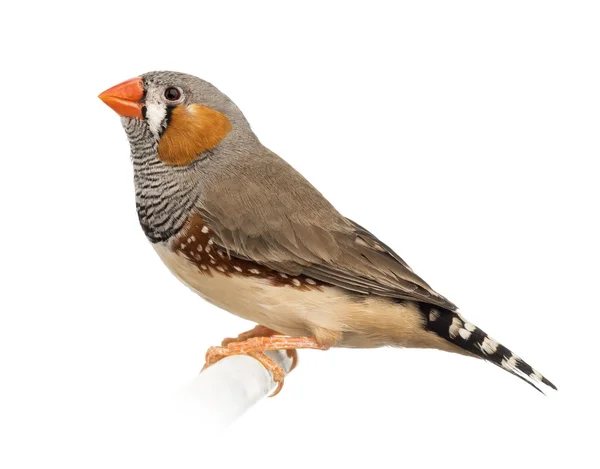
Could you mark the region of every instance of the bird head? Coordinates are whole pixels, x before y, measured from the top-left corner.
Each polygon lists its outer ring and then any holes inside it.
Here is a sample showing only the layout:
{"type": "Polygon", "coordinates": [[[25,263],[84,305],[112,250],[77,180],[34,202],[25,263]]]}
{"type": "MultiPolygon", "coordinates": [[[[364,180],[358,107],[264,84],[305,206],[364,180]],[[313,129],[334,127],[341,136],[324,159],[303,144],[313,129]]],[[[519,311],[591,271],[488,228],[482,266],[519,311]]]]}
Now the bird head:
{"type": "Polygon", "coordinates": [[[174,72],[159,71],[147,73],[119,84],[101,93],[98,97],[122,117],[122,122],[134,151],[134,143],[140,142],[140,132],[144,134],[142,140],[151,140],[157,144],[157,156],[165,165],[176,166],[186,166],[200,158],[207,152],[224,143],[227,139],[232,140],[233,134],[253,135],[242,113],[233,102],[210,83],[190,75],[174,72]]]}
{"type": "Polygon", "coordinates": [[[263,154],[261,146],[242,113],[232,101],[211,84],[199,78],[183,73],[160,71],[147,73],[119,84],[101,93],[98,97],[121,116],[121,122],[129,139],[136,191],[136,203],[139,220],[148,238],[154,242],[167,240],[182,228],[192,211],[202,205],[202,197],[208,197],[216,188],[239,187],[239,181],[244,175],[255,171],[253,162],[263,154]]]}

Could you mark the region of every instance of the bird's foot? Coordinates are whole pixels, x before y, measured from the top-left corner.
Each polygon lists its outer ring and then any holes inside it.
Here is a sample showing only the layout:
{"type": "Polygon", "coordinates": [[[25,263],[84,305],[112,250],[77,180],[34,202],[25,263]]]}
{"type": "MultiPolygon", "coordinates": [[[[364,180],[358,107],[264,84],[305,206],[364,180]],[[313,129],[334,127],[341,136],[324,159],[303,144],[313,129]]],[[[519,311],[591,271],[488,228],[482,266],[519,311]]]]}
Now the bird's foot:
{"type": "MultiPolygon", "coordinates": [[[[284,336],[284,335],[274,330],[262,325],[257,325],[251,330],[241,333],[235,338],[225,338],[221,343],[222,346],[226,346],[232,343],[245,341],[251,338],[262,337],[284,336]]],[[[286,352],[287,356],[293,361],[288,372],[290,372],[297,366],[298,360],[298,354],[296,349],[288,349],[286,352]]]]}
{"type": "Polygon", "coordinates": [[[206,354],[206,361],[203,370],[209,367],[225,357],[236,355],[247,355],[252,357],[259,361],[266,369],[272,373],[274,382],[277,383],[277,387],[270,397],[277,395],[282,390],[285,373],[284,369],[266,355],[264,351],[294,350],[298,348],[326,350],[330,347],[318,343],[316,339],[311,337],[291,337],[276,335],[269,337],[252,337],[239,342],[235,341],[228,341],[225,346],[218,346],[210,347],[206,354]]]}

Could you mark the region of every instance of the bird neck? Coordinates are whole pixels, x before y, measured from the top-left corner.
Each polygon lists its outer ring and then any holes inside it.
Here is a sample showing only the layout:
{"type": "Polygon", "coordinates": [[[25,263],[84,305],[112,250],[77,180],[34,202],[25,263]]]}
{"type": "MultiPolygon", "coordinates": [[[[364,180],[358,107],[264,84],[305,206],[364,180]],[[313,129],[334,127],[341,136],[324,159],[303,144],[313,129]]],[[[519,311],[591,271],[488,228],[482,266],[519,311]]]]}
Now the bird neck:
{"type": "Polygon", "coordinates": [[[123,119],[123,125],[128,136],[131,150],[131,158],[134,170],[134,180],[136,195],[136,208],[141,226],[149,240],[154,243],[166,241],[177,234],[184,226],[197,199],[197,187],[190,175],[191,168],[187,167],[168,166],[158,158],[158,142],[144,121],[136,119],[123,119]]]}

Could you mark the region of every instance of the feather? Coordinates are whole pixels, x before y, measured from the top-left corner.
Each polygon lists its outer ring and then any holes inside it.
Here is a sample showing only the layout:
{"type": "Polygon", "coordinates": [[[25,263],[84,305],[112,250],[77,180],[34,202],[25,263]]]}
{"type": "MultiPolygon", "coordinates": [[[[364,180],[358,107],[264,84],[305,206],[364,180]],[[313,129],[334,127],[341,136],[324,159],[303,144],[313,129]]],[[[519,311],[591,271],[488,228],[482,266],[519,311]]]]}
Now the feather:
{"type": "Polygon", "coordinates": [[[204,187],[199,206],[200,213],[215,234],[214,242],[232,255],[290,275],[305,275],[353,292],[426,302],[452,310],[457,308],[445,298],[437,293],[422,279],[392,250],[366,229],[344,217],[307,181],[290,166],[264,147],[254,149],[258,154],[244,155],[243,159],[223,163],[214,179],[214,184],[204,187]],[[227,197],[223,197],[223,188],[239,188],[227,192],[227,197]],[[236,164],[235,168],[227,168],[226,164],[236,164]],[[235,182],[230,178],[235,173],[235,182]]]}

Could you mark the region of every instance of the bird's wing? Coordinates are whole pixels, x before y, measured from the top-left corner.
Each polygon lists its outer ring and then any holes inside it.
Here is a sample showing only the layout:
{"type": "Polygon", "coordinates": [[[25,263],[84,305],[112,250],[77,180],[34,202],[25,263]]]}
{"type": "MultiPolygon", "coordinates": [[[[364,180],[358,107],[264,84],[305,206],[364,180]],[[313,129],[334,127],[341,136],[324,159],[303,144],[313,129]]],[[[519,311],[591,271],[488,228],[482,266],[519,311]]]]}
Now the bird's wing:
{"type": "Polygon", "coordinates": [[[311,185],[298,173],[280,159],[272,159],[261,171],[262,177],[248,176],[239,171],[234,179],[222,179],[215,194],[207,194],[198,210],[215,235],[214,243],[226,250],[230,256],[249,260],[289,275],[304,275],[355,292],[425,302],[453,310],[456,306],[437,293],[422,279],[393,251],[367,230],[343,216],[311,185]]]}

